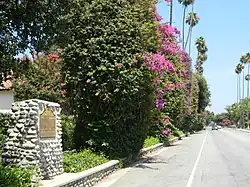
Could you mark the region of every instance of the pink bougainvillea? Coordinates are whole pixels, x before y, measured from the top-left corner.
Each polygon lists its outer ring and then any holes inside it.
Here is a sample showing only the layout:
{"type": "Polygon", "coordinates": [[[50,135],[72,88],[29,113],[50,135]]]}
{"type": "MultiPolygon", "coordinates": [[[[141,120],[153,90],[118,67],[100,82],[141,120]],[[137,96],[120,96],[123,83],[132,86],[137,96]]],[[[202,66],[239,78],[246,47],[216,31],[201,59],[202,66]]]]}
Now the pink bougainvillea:
{"type": "MultiPolygon", "coordinates": [[[[191,59],[189,55],[185,51],[181,50],[180,43],[180,31],[176,27],[163,23],[159,23],[162,21],[162,17],[158,14],[155,6],[153,15],[155,20],[157,23],[157,35],[159,38],[159,43],[160,45],[158,51],[154,53],[147,53],[143,54],[143,59],[144,63],[148,68],[151,72],[153,76],[153,83],[155,90],[155,107],[160,114],[156,121],[164,125],[160,129],[162,135],[170,135],[170,130],[165,127],[170,123],[170,117],[166,114],[169,106],[169,94],[171,94],[178,91],[182,91],[177,94],[183,93],[183,90],[186,90],[186,86],[190,78],[190,65],[191,59]]],[[[170,4],[171,0],[164,0],[170,4]]]]}
{"type": "Polygon", "coordinates": [[[56,54],[48,54],[48,57],[54,59],[58,59],[60,57],[56,54]]]}

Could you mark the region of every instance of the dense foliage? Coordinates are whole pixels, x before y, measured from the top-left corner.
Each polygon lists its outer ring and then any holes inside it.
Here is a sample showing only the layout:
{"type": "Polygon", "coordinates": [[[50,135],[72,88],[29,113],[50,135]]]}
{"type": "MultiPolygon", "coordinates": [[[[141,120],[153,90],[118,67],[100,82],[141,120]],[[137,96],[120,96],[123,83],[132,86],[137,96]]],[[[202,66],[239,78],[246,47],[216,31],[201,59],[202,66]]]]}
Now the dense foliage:
{"type": "Polygon", "coordinates": [[[89,150],[85,150],[75,153],[64,153],[63,158],[63,167],[65,172],[76,173],[76,172],[80,172],[85,170],[102,164],[108,161],[108,160],[104,155],[100,154],[96,154],[93,152],[89,150]]]}
{"type": "Polygon", "coordinates": [[[158,138],[150,136],[151,137],[147,137],[144,142],[143,148],[146,148],[157,144],[161,142],[160,141],[158,138]]]}
{"type": "Polygon", "coordinates": [[[149,41],[154,38],[154,21],[152,15],[152,2],[148,1],[133,3],[124,1],[96,0],[89,2],[83,1],[73,1],[71,5],[71,12],[66,18],[69,26],[66,32],[68,47],[66,47],[64,55],[64,70],[67,90],[75,115],[77,118],[75,136],[77,149],[90,146],[94,149],[103,151],[107,154],[122,157],[132,154],[137,154],[142,146],[147,134],[148,127],[150,123],[150,112],[153,106],[153,100],[152,77],[147,67],[143,66],[140,56],[145,51],[152,51],[158,45],[149,41]]]}
{"type": "Polygon", "coordinates": [[[0,187],[28,187],[35,186],[35,184],[32,180],[33,175],[35,174],[34,170],[30,169],[29,169],[14,167],[7,166],[5,167],[0,164],[0,187]]]}
{"type": "Polygon", "coordinates": [[[11,121],[10,115],[9,114],[1,113],[0,114],[0,154],[1,156],[3,145],[4,145],[4,141],[6,137],[5,136],[7,135],[7,131],[9,124],[11,121]]]}
{"type": "Polygon", "coordinates": [[[198,112],[200,113],[204,112],[206,108],[210,103],[210,96],[211,96],[208,85],[207,86],[207,82],[204,76],[198,74],[197,77],[198,85],[199,89],[198,104],[198,112]]]}
{"type": "MultiPolygon", "coordinates": [[[[55,42],[55,38],[59,37],[61,32],[60,26],[63,26],[60,21],[63,14],[64,16],[68,9],[68,3],[71,1],[65,0],[38,0],[34,1],[32,0],[18,1],[14,0],[10,0],[0,4],[0,32],[0,44],[1,42],[0,51],[0,72],[2,73],[8,74],[16,62],[14,56],[21,52],[24,52],[27,48],[33,50],[39,51],[50,48],[50,46],[55,42]]],[[[0,84],[2,78],[0,75],[0,84]]]]}
{"type": "Polygon", "coordinates": [[[61,51],[62,50],[58,49],[53,51],[55,52],[47,55],[40,53],[39,54],[35,51],[32,52],[33,58],[29,58],[25,56],[20,59],[16,65],[14,71],[14,96],[16,101],[24,100],[29,99],[35,99],[33,98],[59,103],[63,109],[62,113],[70,113],[70,108],[68,107],[68,103],[65,94],[64,84],[62,80],[61,73],[61,68],[63,63],[59,56],[61,51]]]}
{"type": "Polygon", "coordinates": [[[246,99],[248,98],[245,99],[238,103],[234,103],[231,105],[226,107],[226,113],[222,113],[215,116],[215,120],[221,123],[228,125],[235,125],[239,127],[246,128],[250,126],[250,99],[246,99]]]}
{"type": "Polygon", "coordinates": [[[62,122],[62,140],[63,150],[66,151],[71,151],[69,150],[75,149],[74,135],[75,125],[75,120],[73,116],[66,116],[68,115],[62,117],[62,119],[61,124],[62,122]]]}

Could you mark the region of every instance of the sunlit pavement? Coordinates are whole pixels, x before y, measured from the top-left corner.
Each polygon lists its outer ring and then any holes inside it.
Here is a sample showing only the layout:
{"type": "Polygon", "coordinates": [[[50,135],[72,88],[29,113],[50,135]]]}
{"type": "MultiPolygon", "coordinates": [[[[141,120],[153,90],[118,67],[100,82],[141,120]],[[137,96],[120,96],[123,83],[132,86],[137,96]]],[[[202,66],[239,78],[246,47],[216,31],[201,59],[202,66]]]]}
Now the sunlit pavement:
{"type": "Polygon", "coordinates": [[[217,186],[222,187],[250,187],[250,133],[240,131],[233,129],[219,129],[218,131],[209,129],[198,133],[179,142],[174,146],[162,149],[160,152],[144,163],[138,164],[132,167],[121,170],[113,174],[100,183],[95,186],[98,187],[213,187],[217,186]]]}

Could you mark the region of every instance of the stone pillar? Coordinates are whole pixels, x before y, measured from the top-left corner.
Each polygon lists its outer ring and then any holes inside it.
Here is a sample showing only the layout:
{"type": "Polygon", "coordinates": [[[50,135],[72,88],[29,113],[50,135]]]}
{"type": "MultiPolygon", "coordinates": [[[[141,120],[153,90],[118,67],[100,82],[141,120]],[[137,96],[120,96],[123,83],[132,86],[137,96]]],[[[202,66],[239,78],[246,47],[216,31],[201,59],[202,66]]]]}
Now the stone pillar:
{"type": "Polygon", "coordinates": [[[38,167],[40,177],[46,179],[63,173],[62,158],[62,135],[60,114],[61,110],[60,105],[56,103],[36,99],[32,99],[19,102],[12,103],[12,108],[11,117],[13,121],[8,130],[8,136],[4,148],[2,157],[5,164],[12,163],[17,165],[21,167],[38,167]]]}

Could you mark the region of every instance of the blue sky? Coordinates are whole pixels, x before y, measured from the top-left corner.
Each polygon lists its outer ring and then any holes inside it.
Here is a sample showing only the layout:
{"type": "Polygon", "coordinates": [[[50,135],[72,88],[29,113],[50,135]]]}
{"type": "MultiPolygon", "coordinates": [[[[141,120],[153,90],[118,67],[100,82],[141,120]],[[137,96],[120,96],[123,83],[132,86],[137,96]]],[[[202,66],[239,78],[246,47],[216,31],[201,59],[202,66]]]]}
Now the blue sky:
{"type": "MultiPolygon", "coordinates": [[[[195,0],[195,12],[199,14],[200,20],[199,24],[194,28],[192,40],[193,44],[192,45],[191,56],[193,60],[193,64],[195,63],[196,55],[196,49],[194,43],[196,38],[200,36],[205,38],[208,49],[208,59],[204,65],[204,74],[207,79],[212,94],[211,99],[211,110],[217,113],[223,112],[225,107],[236,101],[236,76],[234,72],[236,66],[241,56],[247,52],[250,52],[250,26],[247,21],[250,20],[250,15],[249,10],[250,4],[250,0],[241,0],[239,4],[235,1],[217,0],[195,0]]],[[[173,0],[174,4],[173,21],[175,22],[173,25],[182,30],[182,19],[183,11],[182,7],[177,0],[173,0]]],[[[157,8],[159,14],[163,17],[164,21],[169,21],[169,6],[162,0],[162,2],[158,4],[157,8]]]]}

